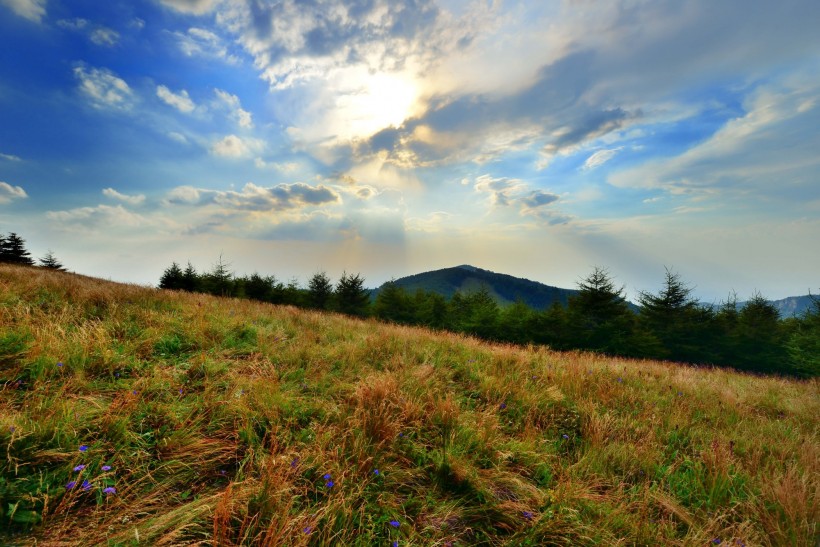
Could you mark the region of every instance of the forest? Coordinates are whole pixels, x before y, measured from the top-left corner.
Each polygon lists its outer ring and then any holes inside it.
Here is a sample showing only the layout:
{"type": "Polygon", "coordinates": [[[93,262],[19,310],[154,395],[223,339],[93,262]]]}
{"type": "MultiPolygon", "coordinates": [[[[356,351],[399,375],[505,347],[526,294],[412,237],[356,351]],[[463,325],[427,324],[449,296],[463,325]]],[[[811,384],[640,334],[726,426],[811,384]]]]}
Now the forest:
{"type": "MultiPolygon", "coordinates": [[[[556,304],[540,311],[520,302],[500,307],[485,288],[464,294],[458,292],[448,299],[434,292],[418,290],[411,294],[392,282],[384,284],[373,299],[362,275],[344,273],[335,284],[323,271],[312,275],[305,288],[295,279],[285,283],[270,275],[235,275],[221,256],[210,271],[198,272],[189,261],[185,269],[175,262],[163,271],[158,287],[163,289],[182,290],[341,313],[357,317],[372,317],[389,322],[468,334],[485,340],[526,345],[546,345],[557,350],[584,350],[614,356],[667,360],[697,365],[729,367],[745,371],[801,377],[820,377],[820,298],[812,297],[812,307],[800,316],[781,318],[777,310],[762,294],[756,294],[741,306],[733,296],[715,307],[697,303],[689,286],[676,273],[667,269],[660,292],[639,292],[637,312],[626,300],[624,288],[616,285],[607,269],[597,267],[577,285],[578,292],[566,305],[556,304]]],[[[36,265],[20,236],[13,232],[0,238],[0,262],[36,265]]],[[[65,269],[50,250],[39,261],[40,268],[65,269]]]]}
{"type": "Polygon", "coordinates": [[[666,360],[698,365],[724,366],[746,371],[808,377],[820,376],[820,299],[813,297],[813,307],[799,317],[781,318],[777,310],[764,296],[757,294],[740,306],[734,296],[718,306],[704,306],[694,299],[691,288],[675,273],[667,269],[662,288],[658,293],[640,292],[637,312],[626,301],[623,287],[616,286],[610,273],[605,268],[596,268],[578,284],[578,294],[570,298],[567,305],[556,304],[544,310],[536,310],[520,302],[500,307],[485,288],[466,294],[457,292],[450,300],[434,292],[419,290],[411,293],[391,282],[386,283],[372,299],[361,275],[344,273],[335,285],[325,272],[314,273],[304,288],[295,279],[285,283],[270,275],[235,276],[221,258],[210,271],[200,273],[189,262],[184,269],[175,262],[163,272],[159,284],[161,288],[253,299],[264,302],[337,312],[360,317],[373,317],[390,322],[469,334],[489,341],[544,345],[559,350],[584,350],[615,356],[666,360]]]}

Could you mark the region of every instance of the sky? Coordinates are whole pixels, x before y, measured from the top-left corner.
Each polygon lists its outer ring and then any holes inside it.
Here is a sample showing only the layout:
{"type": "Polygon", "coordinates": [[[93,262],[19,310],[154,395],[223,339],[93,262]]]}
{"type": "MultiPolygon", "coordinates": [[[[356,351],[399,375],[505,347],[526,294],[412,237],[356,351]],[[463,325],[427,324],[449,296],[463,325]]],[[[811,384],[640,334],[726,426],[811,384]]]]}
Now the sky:
{"type": "Polygon", "coordinates": [[[658,292],[669,267],[704,301],[722,301],[734,290],[741,301],[758,292],[771,299],[820,291],[820,5],[816,0],[521,0],[0,0],[0,233],[18,232],[36,258],[51,250],[72,272],[153,286],[173,260],[207,271],[222,257],[237,274],[259,273],[302,282],[321,270],[336,280],[344,271],[361,273],[369,286],[414,273],[465,264],[569,288],[598,267],[605,267],[632,299],[641,291],[658,292]]]}

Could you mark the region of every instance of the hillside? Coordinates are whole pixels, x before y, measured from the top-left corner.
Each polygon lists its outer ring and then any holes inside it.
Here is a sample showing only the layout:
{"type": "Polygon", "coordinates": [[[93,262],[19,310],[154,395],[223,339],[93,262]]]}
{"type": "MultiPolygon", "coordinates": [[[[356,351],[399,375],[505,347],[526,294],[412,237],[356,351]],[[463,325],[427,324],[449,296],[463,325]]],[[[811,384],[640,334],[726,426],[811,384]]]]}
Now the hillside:
{"type": "Polygon", "coordinates": [[[463,265],[412,275],[394,280],[395,284],[412,294],[418,289],[439,294],[449,299],[455,292],[470,293],[485,287],[490,293],[499,305],[508,305],[520,300],[534,309],[542,310],[557,302],[566,306],[569,297],[577,293],[576,290],[555,287],[525,279],[497,273],[467,265],[463,265]]]}
{"type": "Polygon", "coordinates": [[[820,477],[819,382],[760,377],[722,370],[483,343],[467,337],[252,302],[146,288],[40,269],[0,265],[0,522],[0,545],[43,545],[489,545],[814,545],[818,539],[820,477]]]}

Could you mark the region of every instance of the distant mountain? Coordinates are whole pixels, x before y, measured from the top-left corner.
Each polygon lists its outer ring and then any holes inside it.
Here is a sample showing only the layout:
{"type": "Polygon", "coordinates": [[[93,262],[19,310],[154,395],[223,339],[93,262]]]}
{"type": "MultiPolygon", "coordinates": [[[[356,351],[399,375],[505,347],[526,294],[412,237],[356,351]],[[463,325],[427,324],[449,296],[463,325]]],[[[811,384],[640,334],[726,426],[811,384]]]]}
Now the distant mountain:
{"type": "MultiPolygon", "coordinates": [[[[817,298],[817,296],[803,295],[805,296],[794,296],[776,300],[769,300],[769,302],[775,306],[779,313],[781,318],[787,318],[795,316],[799,316],[813,307],[813,298],[817,298]]],[[[702,303],[702,305],[716,309],[720,308],[719,304],[702,303]]],[[[746,301],[737,302],[737,309],[740,310],[745,306],[746,301]]]]}
{"type": "MultiPolygon", "coordinates": [[[[577,294],[576,290],[559,288],[526,279],[493,272],[468,265],[447,268],[404,277],[394,280],[396,284],[412,294],[419,289],[440,294],[449,299],[458,291],[464,294],[475,292],[485,286],[500,306],[509,305],[520,299],[529,306],[539,310],[547,308],[556,302],[566,305],[570,296],[577,294]]],[[[376,289],[372,295],[374,299],[380,289],[376,289]]]]}

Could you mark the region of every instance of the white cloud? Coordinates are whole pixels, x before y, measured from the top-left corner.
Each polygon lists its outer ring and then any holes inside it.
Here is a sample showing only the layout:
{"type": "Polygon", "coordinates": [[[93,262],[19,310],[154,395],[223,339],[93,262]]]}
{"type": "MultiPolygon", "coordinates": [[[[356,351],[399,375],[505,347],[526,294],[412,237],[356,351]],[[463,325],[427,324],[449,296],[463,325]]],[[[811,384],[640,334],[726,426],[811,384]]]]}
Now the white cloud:
{"type": "Polygon", "coordinates": [[[184,113],[191,113],[196,107],[195,103],[190,98],[187,91],[183,90],[177,94],[173,93],[170,89],[163,85],[159,85],[156,90],[156,94],[162,101],[171,106],[184,113]]]}
{"type": "Polygon", "coordinates": [[[95,207],[85,207],[62,211],[46,211],[46,218],[59,223],[66,229],[79,228],[102,228],[116,231],[120,228],[134,228],[148,225],[148,221],[145,217],[127,210],[122,205],[110,206],[101,204],[95,207]]]}
{"type": "Polygon", "coordinates": [[[255,166],[260,169],[274,169],[282,173],[287,174],[293,173],[299,169],[299,164],[295,162],[268,162],[260,158],[256,158],[254,161],[255,166]]]}
{"type": "Polygon", "coordinates": [[[132,109],[135,99],[134,94],[126,82],[107,69],[102,69],[81,65],[74,67],[74,73],[80,84],[79,89],[90,101],[95,108],[119,110],[123,111],[132,109]]]}
{"type": "Polygon", "coordinates": [[[190,57],[197,56],[219,59],[232,64],[239,63],[239,58],[229,52],[228,48],[223,39],[212,31],[196,27],[191,27],[184,33],[178,31],[173,33],[178,43],[179,48],[185,55],[190,57]]]}
{"type": "Polygon", "coordinates": [[[181,144],[188,144],[188,139],[183,134],[176,132],[171,131],[173,132],[168,132],[167,135],[170,139],[175,141],[181,144]]]}
{"type": "Polygon", "coordinates": [[[18,199],[23,199],[28,197],[23,188],[19,186],[12,186],[5,182],[0,182],[0,204],[4,204],[9,203],[13,200],[18,199]]]}
{"type": "Polygon", "coordinates": [[[58,26],[64,29],[75,31],[79,31],[83,30],[88,27],[89,21],[85,19],[81,18],[76,18],[72,19],[61,19],[56,22],[58,26]]]}
{"type": "Polygon", "coordinates": [[[39,23],[46,14],[46,6],[47,0],[0,0],[0,3],[5,5],[8,7],[18,15],[34,22],[39,23]]]}
{"type": "Polygon", "coordinates": [[[262,142],[256,139],[248,138],[241,138],[235,135],[228,135],[217,142],[211,147],[210,152],[214,155],[222,157],[235,159],[248,157],[262,150],[264,146],[262,142]]]}
{"type": "Polygon", "coordinates": [[[236,96],[220,89],[215,89],[215,93],[223,105],[229,109],[232,117],[240,127],[248,129],[253,127],[252,117],[251,113],[241,108],[241,104],[240,99],[236,96]]]}
{"type": "Polygon", "coordinates": [[[96,45],[112,47],[118,43],[120,37],[119,33],[109,28],[104,27],[100,27],[91,32],[90,39],[96,45]]]}
{"type": "Polygon", "coordinates": [[[204,14],[210,11],[218,4],[219,0],[160,0],[161,4],[178,11],[198,15],[204,14]]]}
{"type": "Polygon", "coordinates": [[[525,190],[526,186],[521,180],[505,178],[495,178],[487,174],[477,177],[475,182],[474,187],[477,192],[489,194],[492,205],[499,207],[505,207],[511,204],[513,197],[525,190]]]}
{"type": "Polygon", "coordinates": [[[0,153],[0,159],[3,159],[9,161],[18,162],[23,160],[20,157],[15,155],[9,154],[0,153]]]}
{"type": "Polygon", "coordinates": [[[103,195],[110,198],[127,203],[134,205],[139,205],[145,201],[145,195],[140,194],[138,195],[131,195],[123,194],[117,191],[112,188],[106,188],[102,190],[103,195]]]}
{"type": "Polygon", "coordinates": [[[597,151],[588,157],[583,166],[583,170],[592,170],[602,165],[612,159],[622,148],[618,148],[601,150],[597,151]]]}
{"type": "Polygon", "coordinates": [[[281,184],[270,187],[261,187],[249,182],[239,191],[222,191],[202,189],[189,186],[183,186],[172,189],[166,196],[164,201],[165,205],[183,205],[212,206],[223,211],[281,211],[338,203],[342,202],[340,194],[333,189],[323,185],[313,186],[298,182],[290,184],[281,184]]]}

